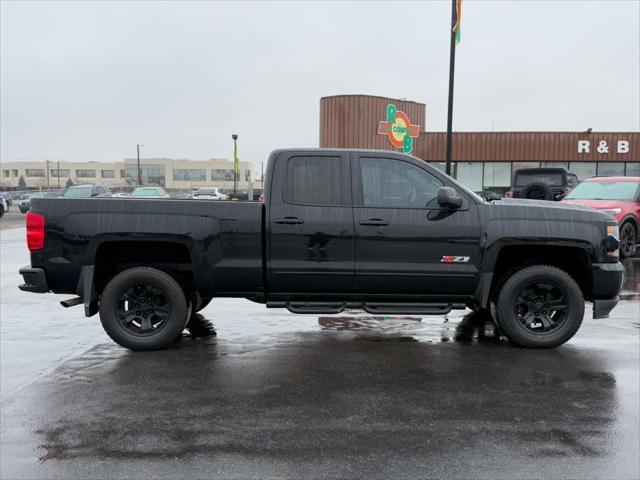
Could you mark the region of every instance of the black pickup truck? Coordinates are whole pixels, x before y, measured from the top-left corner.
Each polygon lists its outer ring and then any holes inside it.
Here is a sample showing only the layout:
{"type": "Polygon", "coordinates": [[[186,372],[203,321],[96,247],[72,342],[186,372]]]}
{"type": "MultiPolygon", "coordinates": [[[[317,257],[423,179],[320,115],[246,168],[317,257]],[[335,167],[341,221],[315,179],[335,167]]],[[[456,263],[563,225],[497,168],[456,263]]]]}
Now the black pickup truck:
{"type": "Polygon", "coordinates": [[[105,330],[118,344],[137,351],[162,348],[179,336],[190,316],[216,297],[241,297],[296,313],[337,313],[347,308],[360,308],[373,313],[443,314],[453,309],[487,309],[506,337],[524,347],[554,347],[570,340],[582,323],[585,300],[592,302],[594,318],[606,318],[616,304],[624,270],[618,260],[618,226],[611,215],[576,206],[532,200],[507,199],[488,203],[421,159],[386,151],[301,149],[274,151],[269,158],[264,203],[227,201],[119,199],[35,199],[26,221],[31,266],[21,269],[24,291],[76,294],[62,305],[84,304],[87,317],[98,313],[105,330]]]}

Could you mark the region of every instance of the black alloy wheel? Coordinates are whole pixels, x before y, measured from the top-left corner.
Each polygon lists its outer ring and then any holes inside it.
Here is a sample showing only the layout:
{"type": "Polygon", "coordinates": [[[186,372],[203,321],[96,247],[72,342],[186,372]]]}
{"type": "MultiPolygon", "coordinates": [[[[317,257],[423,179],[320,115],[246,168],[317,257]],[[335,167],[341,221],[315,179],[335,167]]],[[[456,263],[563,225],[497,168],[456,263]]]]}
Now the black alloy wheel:
{"type": "Polygon", "coordinates": [[[514,305],[515,315],[518,321],[529,331],[537,334],[550,332],[560,327],[567,318],[568,303],[566,299],[567,293],[563,291],[562,287],[554,283],[547,281],[529,283],[521,288],[514,305]]]}
{"type": "Polygon", "coordinates": [[[637,239],[637,234],[636,230],[634,226],[631,222],[626,222],[622,227],[620,231],[620,257],[625,258],[632,256],[635,252],[636,243],[637,239]]]}
{"type": "Polygon", "coordinates": [[[140,335],[145,336],[152,335],[159,331],[166,326],[168,318],[170,302],[165,291],[146,284],[139,283],[131,286],[122,291],[118,297],[115,314],[122,327],[134,335],[140,335]]]}
{"type": "Polygon", "coordinates": [[[500,288],[495,305],[495,318],[503,334],[513,343],[527,348],[551,348],[561,345],[573,337],[581,325],[584,314],[584,296],[576,281],[565,271],[551,265],[532,265],[520,269],[511,274],[500,288]]]}
{"type": "Polygon", "coordinates": [[[148,267],[135,267],[119,273],[110,280],[101,294],[99,307],[101,323],[107,334],[119,345],[132,350],[152,350],[164,348],[181,334],[190,314],[190,309],[184,292],[178,283],[167,273],[157,269],[148,267]]]}

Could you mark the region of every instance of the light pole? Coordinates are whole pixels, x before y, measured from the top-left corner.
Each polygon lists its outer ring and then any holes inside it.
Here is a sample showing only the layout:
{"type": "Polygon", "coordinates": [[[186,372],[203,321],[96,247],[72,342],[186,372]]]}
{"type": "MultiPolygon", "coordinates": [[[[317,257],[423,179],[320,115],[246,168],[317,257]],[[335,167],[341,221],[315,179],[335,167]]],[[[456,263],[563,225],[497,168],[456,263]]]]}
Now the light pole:
{"type": "Polygon", "coordinates": [[[263,192],[262,192],[264,195],[264,163],[262,160],[261,165],[261,185],[263,192]]]}
{"type": "Polygon", "coordinates": [[[47,186],[47,190],[51,189],[50,188],[50,176],[49,161],[50,160],[46,159],[46,166],[47,172],[46,170],[47,186]]]}
{"type": "Polygon", "coordinates": [[[137,186],[140,186],[142,183],[141,176],[140,155],[140,147],[145,145],[137,144],[137,186]]]}
{"type": "Polygon", "coordinates": [[[238,135],[236,134],[232,134],[232,138],[234,142],[234,197],[238,196],[237,195],[238,173],[238,164],[237,147],[237,143],[238,135]]]}

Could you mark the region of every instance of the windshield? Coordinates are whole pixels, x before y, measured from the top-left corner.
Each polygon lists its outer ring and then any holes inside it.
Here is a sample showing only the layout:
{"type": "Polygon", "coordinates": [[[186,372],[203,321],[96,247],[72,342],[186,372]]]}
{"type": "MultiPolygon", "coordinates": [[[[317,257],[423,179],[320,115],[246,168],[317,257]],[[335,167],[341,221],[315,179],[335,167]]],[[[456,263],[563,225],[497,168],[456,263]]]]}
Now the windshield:
{"type": "Polygon", "coordinates": [[[89,197],[91,192],[91,187],[70,187],[64,192],[63,197],[68,198],[74,198],[89,197]]]}
{"type": "Polygon", "coordinates": [[[638,188],[638,184],[633,182],[599,182],[594,181],[590,182],[585,182],[579,185],[567,195],[566,199],[580,199],[603,200],[622,200],[633,201],[635,197],[638,188]]]}
{"type": "Polygon", "coordinates": [[[540,182],[545,183],[552,186],[563,186],[563,178],[561,173],[555,172],[546,172],[544,173],[519,173],[516,180],[515,185],[518,186],[524,186],[530,183],[535,182],[540,182]]]}
{"type": "Polygon", "coordinates": [[[141,197],[158,196],[159,194],[158,190],[154,188],[139,188],[133,191],[132,196],[135,197],[141,197]]]}

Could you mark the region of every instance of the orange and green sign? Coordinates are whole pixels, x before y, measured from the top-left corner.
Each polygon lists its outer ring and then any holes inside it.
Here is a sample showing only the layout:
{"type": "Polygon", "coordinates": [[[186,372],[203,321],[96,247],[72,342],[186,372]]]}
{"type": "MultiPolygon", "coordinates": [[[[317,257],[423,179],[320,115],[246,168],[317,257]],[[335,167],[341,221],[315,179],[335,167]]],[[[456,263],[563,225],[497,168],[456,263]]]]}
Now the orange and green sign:
{"type": "Polygon", "coordinates": [[[404,112],[397,110],[396,106],[392,104],[387,104],[387,121],[380,121],[378,129],[378,134],[387,135],[391,143],[397,148],[401,148],[403,153],[410,154],[413,150],[413,139],[418,137],[420,130],[420,125],[412,125],[409,118],[404,112]]]}

